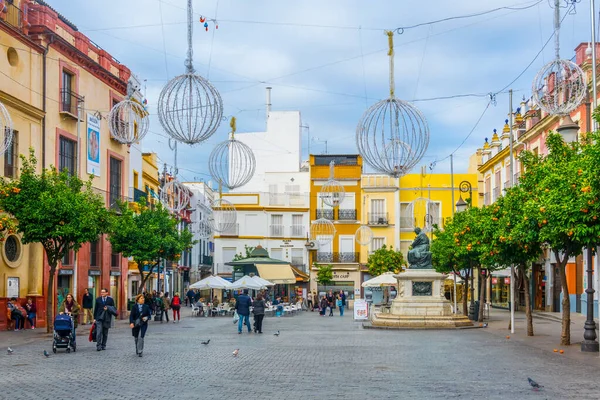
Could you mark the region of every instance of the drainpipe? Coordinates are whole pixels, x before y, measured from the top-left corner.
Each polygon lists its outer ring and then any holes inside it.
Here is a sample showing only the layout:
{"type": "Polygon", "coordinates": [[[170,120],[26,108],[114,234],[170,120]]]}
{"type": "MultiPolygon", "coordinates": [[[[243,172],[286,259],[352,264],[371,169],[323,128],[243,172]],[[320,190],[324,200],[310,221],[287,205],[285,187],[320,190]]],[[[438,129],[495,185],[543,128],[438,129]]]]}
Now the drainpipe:
{"type": "Polygon", "coordinates": [[[42,95],[42,109],[44,113],[42,120],[42,169],[46,168],[46,136],[47,138],[46,129],[46,107],[47,85],[47,54],[49,50],[50,45],[54,42],[54,34],[49,36],[49,40],[45,49],[43,53],[43,65],[42,72],[43,76],[42,78],[43,82],[42,95]]]}

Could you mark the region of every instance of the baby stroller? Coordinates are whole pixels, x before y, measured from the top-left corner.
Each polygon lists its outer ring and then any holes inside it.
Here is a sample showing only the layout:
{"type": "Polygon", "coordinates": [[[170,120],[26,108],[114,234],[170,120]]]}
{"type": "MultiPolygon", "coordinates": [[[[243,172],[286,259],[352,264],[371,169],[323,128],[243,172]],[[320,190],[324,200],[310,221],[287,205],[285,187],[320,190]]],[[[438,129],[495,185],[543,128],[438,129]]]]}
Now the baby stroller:
{"type": "Polygon", "coordinates": [[[58,348],[66,348],[67,353],[70,353],[71,349],[75,352],[76,348],[75,338],[73,330],[73,323],[72,318],[68,315],[64,314],[60,314],[56,316],[54,321],[53,342],[53,351],[55,354],[58,348]]]}

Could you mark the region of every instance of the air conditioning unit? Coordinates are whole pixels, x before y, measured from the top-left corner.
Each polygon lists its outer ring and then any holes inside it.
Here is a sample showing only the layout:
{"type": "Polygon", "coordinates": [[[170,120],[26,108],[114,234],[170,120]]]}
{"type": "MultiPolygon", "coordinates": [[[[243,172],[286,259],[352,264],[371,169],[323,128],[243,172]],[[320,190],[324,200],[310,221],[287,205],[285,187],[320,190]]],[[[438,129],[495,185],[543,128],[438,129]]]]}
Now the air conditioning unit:
{"type": "Polygon", "coordinates": [[[306,250],[317,250],[318,246],[316,242],[312,241],[308,241],[305,243],[305,247],[308,249],[306,250]]]}

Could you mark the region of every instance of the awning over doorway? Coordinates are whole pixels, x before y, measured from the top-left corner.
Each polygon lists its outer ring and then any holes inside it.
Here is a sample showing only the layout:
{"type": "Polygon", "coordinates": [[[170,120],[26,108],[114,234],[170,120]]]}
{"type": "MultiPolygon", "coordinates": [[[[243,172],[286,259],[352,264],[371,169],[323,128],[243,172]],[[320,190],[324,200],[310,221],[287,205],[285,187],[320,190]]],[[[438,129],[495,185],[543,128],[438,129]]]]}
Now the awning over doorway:
{"type": "Polygon", "coordinates": [[[295,276],[289,264],[285,265],[269,264],[255,264],[257,270],[260,277],[269,281],[275,284],[295,284],[296,280],[295,276]]]}

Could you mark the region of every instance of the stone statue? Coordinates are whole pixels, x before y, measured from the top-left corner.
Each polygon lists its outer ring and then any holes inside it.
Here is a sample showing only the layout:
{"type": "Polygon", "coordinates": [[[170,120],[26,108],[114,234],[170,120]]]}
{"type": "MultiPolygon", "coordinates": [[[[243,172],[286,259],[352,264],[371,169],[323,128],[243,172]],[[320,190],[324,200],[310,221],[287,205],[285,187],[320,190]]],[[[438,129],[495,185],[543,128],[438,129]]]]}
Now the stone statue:
{"type": "Polygon", "coordinates": [[[408,252],[407,257],[410,269],[433,269],[432,262],[432,254],[429,250],[429,239],[425,233],[417,226],[414,231],[417,235],[412,244],[411,248],[408,252]]]}

